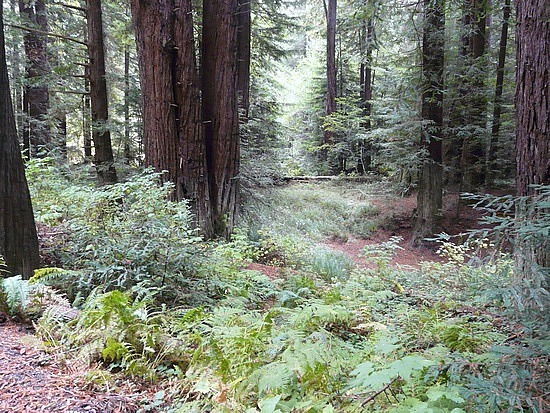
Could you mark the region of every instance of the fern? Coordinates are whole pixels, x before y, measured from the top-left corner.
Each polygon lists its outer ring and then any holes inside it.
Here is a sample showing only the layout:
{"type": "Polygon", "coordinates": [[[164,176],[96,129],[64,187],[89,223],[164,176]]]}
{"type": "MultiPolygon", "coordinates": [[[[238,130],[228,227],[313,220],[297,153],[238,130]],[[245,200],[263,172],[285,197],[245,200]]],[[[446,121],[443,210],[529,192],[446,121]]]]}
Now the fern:
{"type": "Polygon", "coordinates": [[[23,280],[20,275],[2,279],[2,289],[5,295],[6,304],[9,314],[14,315],[23,316],[29,302],[29,297],[33,287],[30,285],[28,280],[23,280]]]}

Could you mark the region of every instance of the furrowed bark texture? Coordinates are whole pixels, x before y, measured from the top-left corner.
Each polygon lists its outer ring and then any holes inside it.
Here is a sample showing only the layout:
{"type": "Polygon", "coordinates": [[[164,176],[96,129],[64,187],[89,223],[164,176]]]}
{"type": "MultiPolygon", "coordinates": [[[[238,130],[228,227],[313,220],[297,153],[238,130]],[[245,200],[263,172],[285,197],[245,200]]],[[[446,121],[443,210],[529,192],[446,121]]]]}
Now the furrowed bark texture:
{"type": "MultiPolygon", "coordinates": [[[[533,197],[537,190],[530,185],[550,185],[550,98],[549,94],[550,70],[550,10],[547,0],[516,0],[517,32],[516,36],[517,46],[516,99],[516,155],[517,173],[516,178],[517,192],[519,196],[533,197]]],[[[518,240],[516,254],[516,262],[521,276],[529,277],[529,266],[532,261],[544,267],[550,267],[550,244],[547,240],[535,246],[527,240],[518,240]]],[[[518,209],[518,218],[530,220],[538,218],[530,210],[528,201],[526,207],[518,209]]]]}
{"type": "Polygon", "coordinates": [[[227,236],[231,233],[237,213],[239,188],[240,144],[238,128],[237,81],[237,14],[238,0],[203,0],[202,70],[202,110],[206,148],[213,230],[212,235],[227,236]]]}
{"type": "Polygon", "coordinates": [[[39,264],[38,242],[32,207],[19,145],[9,86],[5,50],[3,23],[3,6],[0,2],[0,254],[5,260],[8,270],[13,274],[20,274],[25,278],[30,278],[39,264]]]}
{"type": "Polygon", "coordinates": [[[158,1],[132,0],[131,5],[133,19],[136,30],[136,40],[138,52],[143,105],[143,139],[146,165],[151,166],[157,171],[167,171],[163,178],[175,184],[174,198],[178,200],[188,199],[198,224],[206,235],[211,233],[210,208],[205,150],[200,112],[200,91],[198,75],[196,69],[191,2],[187,0],[162,0],[158,1]]]}
{"type": "Polygon", "coordinates": [[[444,52],[444,32],[445,28],[444,5],[444,0],[424,0],[424,14],[422,71],[423,81],[422,104],[422,117],[423,127],[421,141],[428,154],[421,169],[417,199],[417,217],[413,240],[415,244],[421,243],[423,239],[439,232],[441,223],[442,195],[442,159],[443,87],[444,52]]]}
{"type": "Polygon", "coordinates": [[[114,160],[109,129],[108,100],[106,78],[102,19],[101,0],[87,0],[87,19],[89,63],[90,99],[92,115],[92,136],[95,152],[94,160],[100,184],[108,184],[117,182],[117,177],[114,165],[114,160]]]}

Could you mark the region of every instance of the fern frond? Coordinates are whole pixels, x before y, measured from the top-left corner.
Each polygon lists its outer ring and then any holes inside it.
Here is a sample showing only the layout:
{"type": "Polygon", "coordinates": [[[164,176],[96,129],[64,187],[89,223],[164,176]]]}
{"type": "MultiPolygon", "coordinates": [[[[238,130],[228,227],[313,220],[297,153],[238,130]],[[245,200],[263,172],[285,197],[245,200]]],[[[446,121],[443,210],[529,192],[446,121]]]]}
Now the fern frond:
{"type": "Polygon", "coordinates": [[[283,391],[292,385],[292,383],[296,380],[296,376],[286,363],[278,362],[271,363],[256,371],[254,375],[256,377],[251,377],[251,380],[257,379],[258,392],[261,394],[276,391],[283,391]]]}
{"type": "Polygon", "coordinates": [[[29,295],[32,289],[27,280],[23,280],[21,276],[17,275],[2,280],[2,288],[4,292],[7,306],[11,315],[22,315],[29,302],[29,295]]]}

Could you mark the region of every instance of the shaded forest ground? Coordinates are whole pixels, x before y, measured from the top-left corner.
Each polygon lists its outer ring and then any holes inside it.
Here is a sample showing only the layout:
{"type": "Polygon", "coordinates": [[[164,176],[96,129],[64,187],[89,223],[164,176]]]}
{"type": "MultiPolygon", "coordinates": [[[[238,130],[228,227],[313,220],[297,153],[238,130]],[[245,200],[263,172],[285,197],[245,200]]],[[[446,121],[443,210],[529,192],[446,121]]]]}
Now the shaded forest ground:
{"type": "Polygon", "coordinates": [[[0,378],[0,413],[46,412],[101,413],[125,413],[138,411],[138,401],[143,405],[144,400],[153,399],[153,389],[130,381],[118,382],[112,392],[94,390],[93,375],[101,373],[88,368],[77,368],[65,365],[52,354],[45,353],[40,342],[32,334],[32,330],[29,326],[8,322],[0,323],[0,378]]]}
{"type": "MultiPolygon", "coordinates": [[[[0,333],[4,339],[0,342],[0,372],[2,379],[0,386],[0,412],[135,412],[145,405],[154,403],[155,393],[160,389],[132,381],[119,380],[112,392],[94,389],[93,376],[101,373],[101,369],[79,368],[66,364],[62,359],[45,352],[26,326],[5,322],[0,325],[0,333]]],[[[394,249],[391,265],[419,268],[423,262],[442,262],[446,259],[436,253],[436,247],[412,248],[411,242],[416,201],[414,196],[405,197],[383,196],[373,192],[366,195],[374,209],[369,213],[379,223],[371,228],[367,237],[344,231],[332,235],[322,234],[320,245],[345,254],[358,266],[367,268],[373,264],[364,255],[364,248],[390,241],[393,237],[397,237],[398,247],[394,249]]],[[[455,193],[445,197],[444,231],[452,235],[459,234],[479,226],[480,211],[465,205],[461,205],[460,216],[456,216],[458,197],[455,193]]],[[[253,263],[250,268],[264,273],[271,278],[278,278],[280,269],[272,265],[253,263]]],[[[50,227],[42,227],[42,237],[55,236],[50,227]]]]}

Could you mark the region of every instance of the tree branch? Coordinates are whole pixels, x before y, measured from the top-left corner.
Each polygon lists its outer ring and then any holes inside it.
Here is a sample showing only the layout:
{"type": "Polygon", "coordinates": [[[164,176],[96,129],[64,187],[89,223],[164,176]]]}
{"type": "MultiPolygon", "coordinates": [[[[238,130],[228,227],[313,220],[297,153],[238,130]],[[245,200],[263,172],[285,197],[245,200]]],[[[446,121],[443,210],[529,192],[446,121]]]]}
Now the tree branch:
{"type": "Polygon", "coordinates": [[[379,395],[383,393],[390,388],[391,385],[396,381],[400,379],[400,378],[398,375],[381,389],[365,399],[361,404],[361,407],[363,407],[371,401],[373,400],[379,395]]]}
{"type": "Polygon", "coordinates": [[[70,94],[89,95],[89,92],[87,91],[78,91],[64,90],[60,90],[52,89],[54,90],[50,90],[50,92],[55,93],[70,94]]]}
{"type": "Polygon", "coordinates": [[[77,10],[82,12],[85,14],[87,13],[87,9],[82,7],[74,6],[69,4],[63,3],[52,3],[55,5],[61,6],[67,8],[77,10]]]}
{"type": "Polygon", "coordinates": [[[22,26],[10,24],[6,26],[19,29],[26,31],[32,32],[52,37],[58,38],[80,44],[87,47],[87,43],[73,38],[53,33],[40,30],[22,26]]]}

